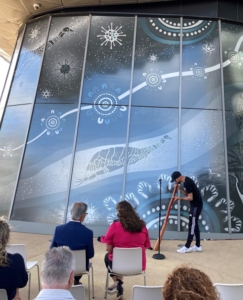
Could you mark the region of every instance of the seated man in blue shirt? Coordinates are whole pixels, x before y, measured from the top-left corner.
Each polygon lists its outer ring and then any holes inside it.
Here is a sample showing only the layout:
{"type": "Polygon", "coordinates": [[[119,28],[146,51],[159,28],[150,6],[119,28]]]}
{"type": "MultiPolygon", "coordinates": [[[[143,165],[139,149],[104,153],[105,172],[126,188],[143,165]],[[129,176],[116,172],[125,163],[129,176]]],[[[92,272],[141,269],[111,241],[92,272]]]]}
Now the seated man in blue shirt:
{"type": "MultiPolygon", "coordinates": [[[[89,260],[94,256],[93,237],[93,231],[87,228],[82,224],[87,214],[87,204],[82,202],[74,202],[71,208],[71,220],[66,224],[60,225],[56,227],[53,239],[50,248],[62,246],[68,246],[72,250],[79,250],[86,249],[86,265],[87,271],[89,268],[89,260]]],[[[80,283],[79,282],[80,276],[75,276],[74,284],[76,285],[80,283]]]]}

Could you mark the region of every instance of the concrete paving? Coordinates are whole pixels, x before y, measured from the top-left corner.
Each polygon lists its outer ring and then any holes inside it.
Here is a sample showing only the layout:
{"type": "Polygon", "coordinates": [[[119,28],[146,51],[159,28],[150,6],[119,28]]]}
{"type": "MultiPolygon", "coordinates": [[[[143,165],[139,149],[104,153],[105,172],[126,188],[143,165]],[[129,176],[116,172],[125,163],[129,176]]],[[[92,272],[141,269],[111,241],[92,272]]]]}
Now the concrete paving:
{"type": "MultiPolygon", "coordinates": [[[[146,272],[147,278],[147,285],[159,286],[164,284],[167,276],[176,266],[186,263],[203,271],[211,277],[213,283],[243,283],[243,257],[242,253],[243,245],[243,240],[218,240],[202,241],[203,253],[190,253],[180,254],[176,252],[178,244],[183,244],[185,241],[171,240],[163,240],[161,244],[161,252],[167,257],[163,260],[156,260],[152,258],[155,251],[147,250],[147,268],[146,272]]],[[[48,250],[52,236],[48,235],[44,235],[12,232],[10,243],[17,244],[25,244],[27,248],[27,257],[28,261],[38,261],[40,268],[42,262],[44,253],[48,250]]],[[[103,259],[106,252],[105,245],[98,242],[94,238],[95,256],[92,260],[94,268],[95,300],[104,300],[104,291],[106,275],[106,270],[103,259]]],[[[132,289],[133,285],[143,285],[143,276],[124,277],[124,300],[131,299],[132,289]]],[[[37,269],[33,268],[31,272],[31,299],[33,299],[38,295],[37,269]]],[[[20,290],[21,300],[27,300],[27,286],[20,290]]],[[[87,284],[87,276],[83,276],[81,281],[86,287],[86,299],[88,299],[87,284]]],[[[108,300],[116,299],[116,295],[108,295],[108,300]]],[[[152,240],[151,242],[153,246],[156,242],[152,240]]]]}

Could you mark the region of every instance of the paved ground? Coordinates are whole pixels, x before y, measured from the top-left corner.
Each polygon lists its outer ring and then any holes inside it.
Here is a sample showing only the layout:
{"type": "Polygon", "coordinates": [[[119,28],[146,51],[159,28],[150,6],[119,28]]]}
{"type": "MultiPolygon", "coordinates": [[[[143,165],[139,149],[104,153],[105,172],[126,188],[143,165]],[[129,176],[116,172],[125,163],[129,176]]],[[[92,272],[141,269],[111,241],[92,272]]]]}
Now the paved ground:
{"type": "MultiPolygon", "coordinates": [[[[214,283],[243,283],[243,240],[222,240],[202,241],[203,253],[192,253],[180,254],[176,252],[177,245],[183,243],[183,241],[173,240],[164,240],[161,245],[161,252],[167,257],[163,260],[154,260],[152,256],[155,252],[147,249],[147,285],[163,285],[167,276],[175,267],[184,263],[188,263],[197,268],[203,271],[209,275],[214,283]]],[[[38,260],[40,268],[41,266],[43,255],[49,248],[51,237],[50,235],[42,235],[12,232],[10,243],[22,243],[26,245],[27,249],[27,259],[30,261],[38,260]]],[[[103,258],[105,254],[105,245],[98,242],[94,238],[95,256],[92,260],[94,268],[95,300],[104,300],[104,290],[106,274],[106,270],[104,265],[103,258]]],[[[124,278],[124,299],[131,299],[132,285],[143,285],[143,280],[142,276],[136,276],[134,277],[128,277],[124,278]]],[[[31,299],[34,299],[38,293],[38,289],[36,267],[32,271],[31,294],[31,299]]],[[[27,300],[27,287],[20,290],[22,300],[27,300]]],[[[87,285],[87,275],[82,278],[82,284],[87,285]]],[[[108,300],[116,299],[116,295],[109,295],[108,300]]],[[[87,289],[86,290],[86,300],[88,298],[87,289]]],[[[150,243],[155,244],[154,240],[150,243]]]]}

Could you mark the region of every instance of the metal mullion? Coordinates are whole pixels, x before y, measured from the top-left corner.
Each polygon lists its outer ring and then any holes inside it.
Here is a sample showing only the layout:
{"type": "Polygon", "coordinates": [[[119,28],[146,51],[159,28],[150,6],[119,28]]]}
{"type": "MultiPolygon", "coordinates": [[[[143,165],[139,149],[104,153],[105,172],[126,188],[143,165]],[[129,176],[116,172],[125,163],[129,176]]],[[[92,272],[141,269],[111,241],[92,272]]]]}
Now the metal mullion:
{"type": "MultiPolygon", "coordinates": [[[[180,172],[181,164],[181,106],[182,82],[182,53],[183,31],[183,17],[180,17],[180,57],[179,62],[180,60],[179,69],[179,97],[178,116],[178,158],[177,156],[178,164],[178,169],[180,172]]],[[[180,208],[181,200],[179,200],[177,213],[177,217],[178,221],[177,228],[178,232],[180,232],[180,208]]]]}
{"type": "Polygon", "coordinates": [[[26,148],[32,119],[34,110],[36,97],[39,81],[45,54],[45,52],[47,44],[51,22],[52,17],[50,15],[49,23],[47,27],[47,29],[46,38],[42,55],[42,58],[39,71],[37,83],[36,87],[35,94],[31,110],[30,118],[27,131],[26,134],[23,146],[23,150],[20,161],[19,166],[17,173],[17,176],[14,191],[12,198],[11,206],[9,212],[8,219],[10,219],[12,212],[13,207],[15,198],[16,196],[17,188],[20,176],[20,174],[24,158],[26,148]]]}
{"type": "Polygon", "coordinates": [[[124,199],[126,184],[127,171],[127,167],[128,157],[127,158],[128,153],[129,143],[130,125],[131,110],[132,92],[133,79],[134,69],[135,52],[136,42],[137,23],[137,15],[135,15],[134,30],[133,48],[132,59],[131,69],[130,88],[129,103],[128,107],[128,111],[127,130],[126,141],[125,158],[124,169],[123,178],[122,197],[124,199]]]}
{"type": "Polygon", "coordinates": [[[219,43],[220,57],[220,61],[221,81],[221,85],[222,103],[222,107],[223,123],[223,127],[224,147],[224,157],[225,161],[226,189],[227,205],[228,221],[228,225],[230,235],[232,233],[231,224],[231,220],[230,201],[229,182],[228,162],[227,151],[227,144],[226,125],[225,106],[224,87],[223,68],[222,46],[221,31],[221,20],[218,20],[219,32],[219,43]]]}
{"type": "Polygon", "coordinates": [[[83,64],[83,68],[81,78],[80,90],[79,97],[78,109],[77,113],[76,126],[75,130],[73,148],[70,166],[69,179],[67,193],[67,197],[65,207],[63,223],[65,223],[67,216],[68,205],[71,188],[72,177],[74,165],[76,148],[78,135],[78,131],[79,125],[80,115],[82,100],[82,95],[84,80],[85,69],[88,47],[89,36],[91,24],[92,17],[90,13],[89,16],[89,23],[87,31],[86,42],[84,55],[83,64]]]}
{"type": "Polygon", "coordinates": [[[13,54],[8,70],[6,78],[4,85],[4,88],[1,95],[0,104],[0,129],[1,127],[4,116],[5,111],[7,106],[7,103],[11,88],[14,78],[14,74],[17,66],[20,55],[26,29],[27,26],[25,24],[25,27],[21,34],[22,34],[21,42],[20,40],[17,40],[13,54]],[[19,51],[17,55],[16,57],[16,50],[18,46],[19,43],[19,51]]]}

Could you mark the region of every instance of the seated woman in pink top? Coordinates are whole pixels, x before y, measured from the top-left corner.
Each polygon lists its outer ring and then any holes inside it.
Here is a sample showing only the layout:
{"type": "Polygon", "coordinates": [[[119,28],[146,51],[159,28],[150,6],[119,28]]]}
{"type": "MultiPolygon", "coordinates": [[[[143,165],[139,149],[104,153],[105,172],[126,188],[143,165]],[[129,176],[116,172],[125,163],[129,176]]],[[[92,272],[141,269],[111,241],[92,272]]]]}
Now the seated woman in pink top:
{"type": "MultiPolygon", "coordinates": [[[[145,270],[146,268],[146,248],[151,248],[150,242],[149,235],[144,221],[140,219],[140,218],[134,209],[131,204],[126,201],[122,201],[118,203],[116,208],[118,212],[117,217],[118,215],[119,220],[115,221],[110,226],[105,236],[101,237],[98,237],[98,240],[102,242],[107,244],[107,250],[108,252],[105,256],[105,262],[107,269],[109,265],[112,268],[112,252],[114,247],[126,248],[141,247],[142,249],[142,269],[145,270]]],[[[117,299],[122,299],[124,290],[122,285],[123,283],[123,277],[111,275],[114,282],[114,284],[108,288],[108,293],[117,293],[117,299]]]]}

